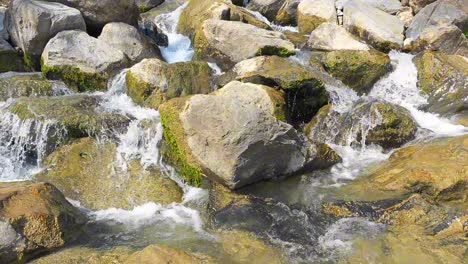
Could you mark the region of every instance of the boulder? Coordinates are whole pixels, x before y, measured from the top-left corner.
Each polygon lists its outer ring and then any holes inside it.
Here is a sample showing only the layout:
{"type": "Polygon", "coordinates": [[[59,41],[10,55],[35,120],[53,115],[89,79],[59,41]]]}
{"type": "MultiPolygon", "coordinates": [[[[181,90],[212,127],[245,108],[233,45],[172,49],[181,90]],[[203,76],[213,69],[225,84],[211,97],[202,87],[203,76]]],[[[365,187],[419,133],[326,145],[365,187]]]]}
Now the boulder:
{"type": "Polygon", "coordinates": [[[70,92],[63,82],[55,81],[51,81],[46,79],[39,73],[21,73],[9,72],[7,73],[0,74],[0,101],[5,101],[10,98],[24,97],[35,96],[53,96],[62,95],[70,93],[70,92]]]}
{"type": "Polygon", "coordinates": [[[12,71],[23,71],[26,70],[21,57],[18,53],[7,41],[1,38],[0,39],[0,73],[12,71]]]}
{"type": "Polygon", "coordinates": [[[195,95],[190,97],[174,99],[160,106],[161,121],[164,129],[164,138],[168,145],[168,149],[163,154],[168,162],[173,164],[190,183],[199,185],[202,175],[218,181],[232,189],[238,188],[247,184],[262,180],[290,174],[307,167],[314,158],[317,150],[312,146],[290,125],[285,123],[284,104],[282,94],[269,87],[260,85],[233,81],[214,93],[207,95],[195,95]]]}
{"type": "Polygon", "coordinates": [[[344,12],[343,25],[347,30],[381,51],[386,52],[390,51],[392,49],[400,49],[403,45],[403,37],[404,26],[403,22],[396,17],[374,7],[368,5],[360,0],[349,0],[344,5],[344,12]]]}
{"type": "Polygon", "coordinates": [[[330,83],[332,78],[316,68],[306,68],[298,64],[287,58],[283,58],[276,56],[260,56],[239,62],[228,72],[218,79],[218,85],[222,86],[233,80],[249,83],[266,85],[283,91],[287,110],[287,120],[294,125],[298,125],[309,122],[318,110],[324,105],[328,103],[328,93],[325,88],[325,84],[330,83]]]}
{"type": "Polygon", "coordinates": [[[300,32],[304,34],[308,34],[318,27],[321,24],[326,22],[331,23],[337,23],[337,13],[335,7],[335,0],[304,0],[299,3],[297,11],[297,22],[300,32]]]}
{"type": "Polygon", "coordinates": [[[280,9],[283,5],[285,1],[286,0],[253,0],[249,1],[246,7],[247,9],[258,12],[268,19],[270,21],[274,21],[280,9]]]}
{"type": "Polygon", "coordinates": [[[226,70],[230,68],[236,63],[246,59],[261,55],[276,55],[284,57],[290,56],[295,54],[295,47],[282,33],[278,32],[261,29],[254,26],[239,22],[211,19],[205,21],[196,33],[194,41],[194,46],[197,58],[216,61],[221,69],[226,70]]]}
{"type": "Polygon", "coordinates": [[[165,1],[163,0],[135,0],[135,2],[139,9],[141,13],[148,11],[153,8],[163,3],[165,1]]]}
{"type": "Polygon", "coordinates": [[[88,32],[91,35],[97,37],[105,25],[111,22],[121,22],[135,26],[136,26],[139,14],[139,10],[135,0],[45,0],[51,2],[58,2],[77,9],[82,13],[86,23],[88,32]]]}
{"type": "Polygon", "coordinates": [[[406,32],[405,49],[416,53],[425,49],[438,50],[451,54],[456,54],[468,56],[468,43],[463,33],[468,30],[468,9],[462,0],[440,0],[424,7],[413,19],[406,32]]]}
{"type": "Polygon", "coordinates": [[[65,30],[86,30],[86,26],[82,16],[79,10],[57,3],[51,3],[42,1],[28,0],[12,0],[7,13],[6,24],[12,43],[22,49],[26,65],[35,69],[40,69],[40,57],[48,41],[58,33],[65,30]]]}
{"type": "Polygon", "coordinates": [[[116,23],[110,23],[103,27],[101,35],[97,38],[110,46],[124,53],[129,58],[131,63],[133,64],[137,63],[146,58],[160,58],[161,56],[158,46],[136,28],[127,24],[118,22],[116,23]]]}
{"type": "Polygon", "coordinates": [[[0,39],[7,40],[9,39],[9,35],[4,23],[5,23],[5,17],[7,9],[6,7],[0,6],[0,39]]]}
{"type": "Polygon", "coordinates": [[[427,51],[415,57],[414,62],[418,70],[418,84],[420,91],[428,97],[428,104],[425,110],[435,113],[450,117],[456,114],[468,115],[468,104],[467,100],[468,96],[468,60],[464,57],[456,55],[451,55],[435,52],[427,51]]]}
{"type": "Polygon", "coordinates": [[[278,11],[274,19],[274,22],[279,25],[284,26],[297,26],[297,12],[298,6],[300,1],[296,0],[286,0],[282,2],[284,2],[278,11]]]}
{"type": "Polygon", "coordinates": [[[99,143],[90,138],[83,138],[67,145],[61,146],[43,160],[44,171],[35,176],[36,180],[50,182],[59,188],[69,198],[79,201],[81,205],[92,210],[101,210],[109,208],[118,208],[129,209],[142,204],[150,202],[167,205],[174,202],[181,202],[183,192],[176,183],[162,175],[157,168],[144,169],[138,160],[128,160],[128,169],[122,168],[118,160],[117,148],[115,144],[110,142],[99,143]]]}
{"type": "Polygon", "coordinates": [[[337,50],[335,51],[330,51],[323,55],[321,60],[326,71],[336,78],[340,80],[361,95],[369,92],[373,86],[379,79],[392,70],[390,58],[384,53],[374,50],[362,51],[364,50],[337,50]]]}
{"type": "Polygon", "coordinates": [[[424,7],[432,3],[438,1],[436,0],[409,0],[408,4],[412,9],[415,14],[416,14],[421,11],[424,7]]]}
{"type": "Polygon", "coordinates": [[[59,190],[52,185],[47,183],[17,182],[19,183],[0,183],[0,234],[2,234],[0,241],[0,262],[5,263],[23,263],[36,256],[42,253],[55,250],[76,239],[80,232],[80,227],[85,223],[86,219],[84,215],[70,204],[59,190]]]}
{"type": "Polygon", "coordinates": [[[62,31],[49,41],[42,55],[42,71],[49,79],[58,79],[62,80],[73,89],[81,92],[85,91],[106,90],[108,79],[114,74],[128,65],[128,60],[125,54],[119,50],[114,48],[102,41],[92,37],[81,31],[62,31]]]}
{"type": "Polygon", "coordinates": [[[414,17],[411,7],[405,6],[404,6],[397,12],[396,16],[404,23],[404,27],[407,28],[408,28],[412,21],[414,17]]]}
{"type": "Polygon", "coordinates": [[[376,100],[367,101],[361,100],[355,103],[352,111],[341,113],[335,111],[328,105],[322,108],[310,123],[306,126],[306,134],[311,141],[316,142],[332,143],[340,145],[367,145],[374,144],[379,145],[386,149],[395,148],[399,147],[415,138],[418,126],[411,115],[405,108],[385,102],[376,100]]]}
{"type": "Polygon", "coordinates": [[[204,255],[179,250],[165,246],[157,245],[152,245],[143,249],[132,254],[125,260],[124,264],[128,264],[137,263],[142,264],[163,263],[167,263],[182,264],[186,263],[203,264],[213,264],[216,262],[211,258],[204,255]]]}
{"type": "Polygon", "coordinates": [[[359,0],[361,1],[367,5],[374,7],[385,12],[393,15],[397,13],[400,9],[402,6],[399,0],[359,0]]]}
{"type": "Polygon", "coordinates": [[[359,41],[351,34],[342,27],[334,23],[324,23],[319,26],[311,33],[307,43],[307,47],[314,50],[332,51],[335,50],[369,50],[368,45],[359,41]]]}
{"type": "Polygon", "coordinates": [[[170,64],[157,59],[146,59],[130,68],[126,76],[127,90],[127,94],[132,98],[135,103],[148,107],[157,109],[160,104],[172,98],[194,94],[205,94],[211,92],[211,70],[206,62],[185,62],[170,64]]]}

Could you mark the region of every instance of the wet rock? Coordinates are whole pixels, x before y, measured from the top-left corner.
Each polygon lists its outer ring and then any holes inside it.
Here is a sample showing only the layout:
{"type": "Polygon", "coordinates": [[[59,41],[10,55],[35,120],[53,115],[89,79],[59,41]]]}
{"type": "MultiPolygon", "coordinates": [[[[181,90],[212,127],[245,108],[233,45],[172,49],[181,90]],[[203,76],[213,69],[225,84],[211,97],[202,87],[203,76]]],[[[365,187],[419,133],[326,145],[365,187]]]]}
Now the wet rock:
{"type": "Polygon", "coordinates": [[[97,37],[105,25],[111,22],[121,22],[135,26],[137,25],[139,10],[135,0],[45,0],[51,2],[58,2],[77,9],[82,13],[86,23],[88,32],[91,35],[97,37]]]}
{"type": "Polygon", "coordinates": [[[15,49],[5,40],[0,38],[0,73],[11,71],[24,71],[25,69],[22,58],[21,57],[15,49]]]}
{"type": "Polygon", "coordinates": [[[306,68],[294,62],[287,58],[283,58],[276,56],[261,56],[245,60],[238,63],[228,72],[219,78],[218,83],[220,87],[233,80],[239,80],[237,81],[266,85],[284,91],[284,95],[286,103],[287,111],[286,119],[291,123],[296,125],[309,122],[318,110],[324,105],[328,103],[328,93],[325,88],[325,84],[330,82],[331,77],[315,68],[306,68]]]}
{"type": "Polygon", "coordinates": [[[6,26],[10,34],[11,42],[22,50],[24,54],[24,60],[26,65],[35,69],[40,69],[40,57],[48,41],[58,33],[65,30],[86,30],[86,26],[82,16],[79,10],[57,3],[51,3],[42,1],[28,0],[12,0],[7,13],[6,22],[6,26]]]}
{"type": "Polygon", "coordinates": [[[81,31],[62,31],[49,41],[42,55],[42,72],[50,79],[60,79],[76,91],[83,91],[106,90],[108,79],[119,70],[128,65],[128,60],[125,54],[119,50],[112,47],[103,41],[96,39],[81,31]]]}
{"type": "Polygon", "coordinates": [[[131,160],[123,163],[119,162],[115,143],[99,143],[90,138],[83,138],[72,143],[61,147],[45,158],[43,164],[46,169],[34,178],[49,182],[60,188],[67,197],[79,201],[85,207],[92,210],[100,210],[114,207],[128,209],[149,202],[153,202],[164,205],[181,201],[183,192],[176,183],[162,175],[158,168],[152,168],[144,169],[138,160],[131,160]],[[129,166],[126,170],[122,165],[129,166]]]}
{"type": "Polygon", "coordinates": [[[202,255],[183,251],[175,249],[165,246],[156,245],[152,245],[147,247],[140,251],[136,252],[132,254],[126,259],[124,263],[128,264],[135,263],[147,264],[158,263],[172,263],[176,264],[193,263],[200,264],[211,263],[215,263],[214,260],[207,256],[202,255]]]}
{"type": "Polygon", "coordinates": [[[9,72],[7,73],[0,74],[0,101],[5,101],[10,98],[24,97],[35,96],[53,96],[66,94],[70,93],[70,92],[64,83],[56,81],[51,81],[47,80],[39,73],[19,73],[9,72]]]}
{"type": "Polygon", "coordinates": [[[331,23],[337,23],[337,15],[335,7],[335,4],[333,0],[305,0],[300,2],[298,6],[297,15],[297,21],[300,32],[304,34],[308,34],[318,27],[321,24],[326,22],[331,23]]]}
{"type": "Polygon", "coordinates": [[[22,182],[18,183],[0,183],[0,233],[2,233],[0,240],[0,261],[3,263],[20,262],[24,262],[32,258],[41,253],[54,250],[61,247],[77,238],[80,232],[80,228],[86,220],[84,215],[70,204],[59,190],[52,185],[47,183],[41,183],[22,182]]]}
{"type": "Polygon", "coordinates": [[[322,62],[326,71],[336,78],[340,80],[361,95],[369,92],[372,87],[379,79],[392,70],[391,62],[388,55],[375,50],[364,51],[346,50],[339,50],[328,52],[322,56],[322,62]]]}
{"type": "Polygon", "coordinates": [[[127,73],[126,78],[128,95],[138,104],[157,109],[160,104],[172,98],[194,94],[206,94],[211,92],[211,85],[210,80],[211,70],[207,63],[203,62],[186,62],[169,64],[157,59],[147,59],[132,67],[127,73]]]}
{"type": "Polygon", "coordinates": [[[306,131],[310,140],[317,142],[333,142],[340,145],[361,145],[376,144],[388,149],[399,147],[413,139],[417,130],[417,125],[407,110],[402,107],[385,102],[376,100],[369,101],[357,101],[353,107],[353,111],[342,113],[335,112],[330,106],[324,106],[308,125],[306,131]]]}
{"type": "Polygon", "coordinates": [[[261,14],[265,17],[270,21],[274,21],[277,14],[284,3],[286,1],[282,0],[252,0],[247,4],[246,8],[250,10],[259,12],[261,14]]]}
{"type": "Polygon", "coordinates": [[[7,40],[9,39],[9,35],[4,23],[5,23],[5,17],[7,9],[6,7],[0,6],[0,39],[7,40]]]}
{"type": "Polygon", "coordinates": [[[131,63],[134,64],[139,62],[144,59],[149,58],[160,58],[161,56],[159,49],[151,40],[142,34],[134,27],[124,23],[108,23],[103,29],[101,35],[97,38],[114,48],[119,50],[125,54],[129,58],[131,63]]]}
{"type": "Polygon", "coordinates": [[[148,11],[153,8],[163,3],[165,1],[163,0],[135,0],[136,4],[138,7],[140,11],[140,12],[144,12],[148,11]]]}
{"type": "Polygon", "coordinates": [[[297,26],[297,13],[298,5],[300,1],[296,0],[286,0],[282,2],[284,2],[278,11],[274,19],[274,22],[279,25],[286,26],[297,26]]]}
{"type": "Polygon", "coordinates": [[[194,47],[196,51],[196,57],[200,59],[214,60],[224,70],[231,68],[236,63],[246,59],[261,55],[277,55],[283,57],[291,56],[295,54],[295,49],[294,44],[289,41],[283,33],[261,29],[254,26],[239,22],[210,19],[206,21],[197,32],[194,41],[194,47]]]}
{"type": "Polygon", "coordinates": [[[427,51],[417,56],[414,60],[415,64],[418,70],[418,85],[422,93],[428,96],[428,104],[426,108],[428,111],[447,116],[452,116],[456,114],[468,116],[468,103],[466,99],[468,98],[468,91],[467,87],[468,79],[468,61],[463,56],[451,55],[435,52],[427,52],[427,51]]]}
{"type": "Polygon", "coordinates": [[[143,18],[138,21],[138,30],[144,35],[152,40],[156,45],[164,47],[167,47],[169,44],[168,36],[160,31],[156,25],[153,21],[155,19],[149,19],[146,17],[143,18]]]}
{"type": "Polygon", "coordinates": [[[8,109],[11,113],[15,114],[22,120],[32,119],[39,122],[52,121],[58,126],[57,129],[66,129],[68,138],[77,138],[89,136],[95,136],[104,133],[122,133],[124,132],[131,117],[124,116],[114,113],[100,111],[97,109],[100,105],[102,99],[98,96],[82,95],[71,95],[60,97],[38,97],[20,98],[12,102],[8,109]]]}
{"type": "Polygon", "coordinates": [[[284,101],[281,94],[270,87],[233,81],[214,93],[207,95],[196,95],[186,98],[174,99],[160,106],[161,121],[164,128],[164,137],[169,146],[169,151],[164,154],[167,161],[173,164],[189,182],[199,184],[203,175],[220,182],[232,189],[265,179],[291,174],[306,167],[312,161],[316,154],[316,150],[290,125],[284,122],[284,101]]]}
{"type": "Polygon", "coordinates": [[[307,45],[310,49],[317,50],[331,51],[334,50],[369,50],[368,45],[359,41],[344,28],[333,23],[323,23],[314,30],[310,35],[307,45]]]}
{"type": "Polygon", "coordinates": [[[404,24],[398,18],[378,9],[365,4],[359,0],[349,0],[344,5],[344,20],[343,25],[347,30],[381,51],[386,52],[390,51],[392,49],[400,49],[403,45],[403,38],[404,24]]]}
{"type": "Polygon", "coordinates": [[[89,264],[119,264],[123,263],[128,256],[132,253],[131,249],[127,247],[115,247],[111,249],[98,249],[86,247],[80,247],[76,246],[74,247],[70,247],[39,258],[29,263],[32,264],[47,264],[51,263],[70,264],[84,263],[89,264]]]}

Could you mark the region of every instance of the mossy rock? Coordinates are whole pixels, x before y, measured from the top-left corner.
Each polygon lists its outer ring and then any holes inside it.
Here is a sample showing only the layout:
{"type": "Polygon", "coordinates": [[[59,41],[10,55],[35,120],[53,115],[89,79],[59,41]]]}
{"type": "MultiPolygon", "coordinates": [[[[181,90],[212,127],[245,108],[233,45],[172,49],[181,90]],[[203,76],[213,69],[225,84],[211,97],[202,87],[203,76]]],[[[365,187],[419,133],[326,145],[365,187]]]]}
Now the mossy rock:
{"type": "Polygon", "coordinates": [[[85,72],[75,67],[67,65],[59,66],[47,66],[42,63],[41,69],[43,73],[47,78],[57,80],[62,80],[71,88],[77,92],[103,91],[107,90],[107,83],[110,76],[106,73],[91,73],[85,72]]]}
{"type": "Polygon", "coordinates": [[[341,50],[328,52],[322,56],[322,60],[325,70],[333,76],[341,81],[360,94],[368,93],[375,83],[392,69],[391,62],[388,55],[375,50],[365,51],[341,50]]]}
{"type": "Polygon", "coordinates": [[[26,68],[21,58],[14,48],[12,48],[11,45],[4,40],[0,38],[0,73],[12,71],[25,71],[26,68]]]}
{"type": "Polygon", "coordinates": [[[83,138],[72,143],[61,147],[45,158],[43,163],[45,171],[35,176],[37,180],[51,182],[63,191],[67,197],[79,201],[83,206],[92,210],[100,210],[113,207],[129,209],[147,202],[153,202],[165,205],[175,202],[181,202],[183,192],[178,185],[170,179],[163,176],[157,168],[144,169],[138,160],[125,161],[127,168],[122,168],[119,164],[115,143],[98,143],[90,138],[83,138]]]}
{"type": "Polygon", "coordinates": [[[0,75],[0,100],[5,101],[9,98],[25,97],[34,96],[52,96],[56,94],[54,90],[54,85],[60,85],[60,83],[56,83],[52,81],[46,80],[41,74],[31,73],[5,73],[0,75]]]}

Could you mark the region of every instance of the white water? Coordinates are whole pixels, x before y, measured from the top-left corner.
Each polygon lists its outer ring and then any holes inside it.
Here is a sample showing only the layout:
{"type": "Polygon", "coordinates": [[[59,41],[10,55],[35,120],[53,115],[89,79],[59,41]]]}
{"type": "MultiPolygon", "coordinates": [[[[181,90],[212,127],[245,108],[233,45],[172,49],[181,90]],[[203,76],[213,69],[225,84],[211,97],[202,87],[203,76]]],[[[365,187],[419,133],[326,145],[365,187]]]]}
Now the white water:
{"type": "Polygon", "coordinates": [[[191,61],[194,55],[194,51],[192,47],[190,38],[183,35],[177,33],[177,29],[179,18],[182,12],[189,3],[185,3],[172,12],[170,13],[160,15],[156,17],[154,21],[158,28],[164,33],[168,36],[169,43],[168,47],[160,47],[162,55],[166,62],[171,63],[191,61]]]}

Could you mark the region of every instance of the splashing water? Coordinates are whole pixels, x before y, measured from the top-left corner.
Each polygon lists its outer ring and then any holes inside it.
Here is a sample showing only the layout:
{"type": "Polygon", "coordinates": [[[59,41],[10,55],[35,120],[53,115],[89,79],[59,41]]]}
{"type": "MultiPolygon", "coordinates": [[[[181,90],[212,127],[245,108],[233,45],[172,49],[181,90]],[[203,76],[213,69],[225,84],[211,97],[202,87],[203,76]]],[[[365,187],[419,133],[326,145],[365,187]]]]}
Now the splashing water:
{"type": "Polygon", "coordinates": [[[244,8],[244,10],[245,10],[251,14],[257,19],[262,22],[263,22],[268,25],[275,31],[283,32],[287,31],[292,32],[299,32],[298,27],[288,26],[283,26],[277,25],[271,22],[265,17],[260,13],[258,11],[254,11],[244,8]]]}
{"type": "Polygon", "coordinates": [[[191,39],[181,34],[177,34],[177,28],[179,19],[182,12],[186,7],[189,3],[185,3],[172,12],[166,14],[162,14],[156,17],[154,21],[158,28],[164,33],[168,36],[168,40],[169,44],[168,47],[160,47],[161,53],[166,62],[171,63],[191,61],[194,55],[194,51],[191,45],[191,39]]]}

